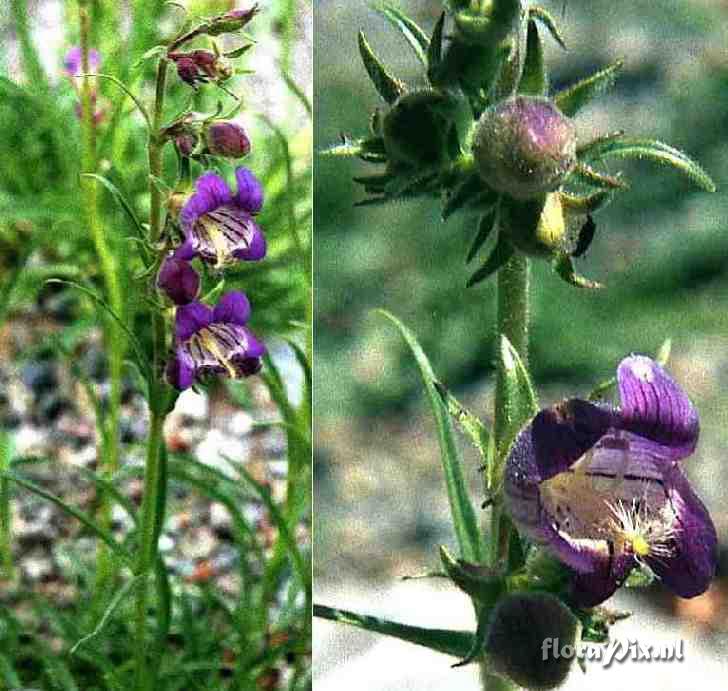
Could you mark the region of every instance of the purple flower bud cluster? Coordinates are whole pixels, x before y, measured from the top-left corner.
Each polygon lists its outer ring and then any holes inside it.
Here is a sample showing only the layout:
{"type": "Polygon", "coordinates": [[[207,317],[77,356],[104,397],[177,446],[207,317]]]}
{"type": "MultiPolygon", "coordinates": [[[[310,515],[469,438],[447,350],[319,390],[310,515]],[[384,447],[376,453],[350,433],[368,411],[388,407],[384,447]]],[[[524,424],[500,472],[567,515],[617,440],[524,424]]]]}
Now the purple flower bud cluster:
{"type": "Polygon", "coordinates": [[[208,155],[234,159],[242,158],[248,155],[251,149],[251,142],[244,128],[237,122],[226,120],[219,120],[200,124],[187,117],[168,130],[169,135],[174,138],[175,145],[179,154],[186,157],[208,155]]]}
{"type": "Polygon", "coordinates": [[[174,52],[168,54],[168,58],[174,62],[180,79],[194,88],[200,83],[216,82],[217,83],[224,82],[232,76],[232,70],[229,64],[219,56],[210,51],[198,49],[187,52],[174,52]]]}
{"type": "Polygon", "coordinates": [[[157,286],[176,306],[175,353],[167,368],[167,378],[171,385],[180,390],[187,388],[200,378],[210,374],[220,374],[234,378],[253,374],[260,369],[265,348],[245,326],[250,315],[250,305],[244,293],[234,291],[224,295],[214,309],[198,301],[201,280],[191,263],[195,258],[219,270],[238,261],[259,261],[266,255],[266,240],[254,218],[263,205],[263,191],[259,181],[248,169],[239,166],[236,170],[237,191],[233,193],[223,178],[213,172],[205,173],[197,179],[194,192],[184,201],[179,214],[179,223],[184,241],[163,261],[157,276],[157,286]]]}

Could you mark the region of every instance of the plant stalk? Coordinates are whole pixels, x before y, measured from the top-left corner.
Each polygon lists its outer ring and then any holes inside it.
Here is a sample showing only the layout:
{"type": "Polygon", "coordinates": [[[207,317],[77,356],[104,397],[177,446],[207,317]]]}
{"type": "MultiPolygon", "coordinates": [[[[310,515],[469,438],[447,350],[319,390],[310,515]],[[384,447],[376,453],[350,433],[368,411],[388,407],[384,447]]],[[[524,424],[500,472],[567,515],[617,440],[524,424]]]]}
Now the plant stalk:
{"type": "MultiPolygon", "coordinates": [[[[148,438],[144,480],[144,492],[141,513],[140,546],[135,575],[141,576],[136,592],[136,691],[152,691],[157,664],[151,667],[147,655],[147,610],[149,595],[149,576],[157,559],[159,530],[163,521],[166,487],[165,456],[163,452],[163,426],[169,407],[169,392],[163,377],[163,363],[165,351],[165,323],[161,313],[152,307],[152,338],[153,346],[152,378],[149,384],[150,429],[148,438]]],[[[154,180],[162,178],[162,157],[164,141],[160,134],[162,124],[168,60],[163,58],[158,62],[152,127],[149,135],[148,150],[150,207],[150,244],[155,245],[161,237],[163,225],[162,195],[154,180]]]]}
{"type": "MultiPolygon", "coordinates": [[[[2,570],[1,576],[4,580],[11,581],[14,577],[14,567],[12,555],[12,512],[10,480],[3,477],[0,481],[0,562],[2,570]]],[[[9,432],[4,429],[0,428],[0,472],[4,473],[10,470],[13,454],[13,443],[9,432]]]]}
{"type": "MultiPolygon", "coordinates": [[[[107,415],[96,423],[101,432],[98,457],[101,473],[107,481],[111,481],[119,466],[119,431],[125,338],[122,330],[114,320],[107,317],[104,323],[104,340],[108,354],[110,386],[107,415]]],[[[85,220],[93,241],[103,279],[107,298],[111,309],[120,319],[124,319],[124,301],[120,283],[117,263],[99,216],[96,181],[82,175],[80,183],[85,220]]],[[[95,173],[97,164],[95,110],[93,96],[96,87],[90,78],[84,77],[81,84],[82,173],[95,173]]],[[[107,545],[99,543],[97,549],[94,603],[92,609],[95,620],[102,613],[116,578],[117,566],[107,545]]],[[[91,24],[88,0],[80,0],[79,7],[80,43],[82,57],[82,74],[89,74],[89,59],[91,24]]],[[[99,497],[99,521],[104,530],[110,531],[112,519],[112,504],[109,497],[102,491],[99,497]]]]}
{"type": "MultiPolygon", "coordinates": [[[[529,310],[528,306],[530,266],[528,258],[520,253],[515,253],[497,274],[497,339],[503,334],[507,337],[526,365],[528,357],[528,330],[529,310]]],[[[498,499],[492,505],[490,518],[489,565],[496,568],[508,562],[508,545],[511,527],[508,517],[503,514],[502,500],[498,499]]],[[[496,376],[494,435],[495,445],[495,467],[503,469],[504,465],[501,455],[507,452],[502,447],[507,425],[507,391],[505,374],[499,360],[496,376]]],[[[489,673],[485,661],[481,666],[481,678],[484,691],[504,691],[515,688],[512,683],[489,673]]],[[[502,477],[494,478],[494,487],[502,486],[502,477]]]]}

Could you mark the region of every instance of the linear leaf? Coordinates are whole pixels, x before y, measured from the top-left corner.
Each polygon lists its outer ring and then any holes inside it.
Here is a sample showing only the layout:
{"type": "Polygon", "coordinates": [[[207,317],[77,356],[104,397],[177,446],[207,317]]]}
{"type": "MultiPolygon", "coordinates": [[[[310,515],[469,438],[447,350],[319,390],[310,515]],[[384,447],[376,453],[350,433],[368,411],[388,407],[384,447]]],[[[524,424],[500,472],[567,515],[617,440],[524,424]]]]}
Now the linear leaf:
{"type": "Polygon", "coordinates": [[[494,205],[491,209],[487,211],[481,216],[478,227],[478,231],[475,237],[466,257],[466,263],[470,263],[497,225],[497,207],[494,205]]]}
{"type": "Polygon", "coordinates": [[[463,432],[473,444],[479,452],[484,460],[487,459],[490,441],[490,432],[479,418],[463,406],[441,382],[435,380],[434,384],[437,391],[445,405],[449,413],[458,424],[463,432]]]}
{"type": "Polygon", "coordinates": [[[464,658],[472,648],[474,637],[472,633],[464,631],[454,631],[439,629],[430,629],[402,624],[378,617],[358,614],[353,612],[321,605],[314,605],[313,612],[315,616],[332,621],[346,624],[376,633],[389,636],[432,649],[439,652],[460,658],[464,658]]]}
{"type": "Polygon", "coordinates": [[[467,283],[467,287],[471,287],[481,282],[489,277],[501,268],[513,255],[515,251],[513,246],[503,233],[499,233],[496,245],[485,262],[470,278],[467,283]]]}
{"type": "Polygon", "coordinates": [[[435,376],[428,359],[412,332],[392,314],[384,310],[376,310],[394,324],[409,347],[417,363],[434,416],[437,429],[442,462],[453,524],[461,556],[465,560],[478,562],[481,557],[481,539],[475,512],[469,497],[463,474],[461,456],[455,440],[451,420],[434,384],[435,376]]]}
{"type": "Polygon", "coordinates": [[[535,7],[530,7],[528,11],[529,19],[534,19],[538,21],[548,30],[552,37],[559,45],[562,49],[567,50],[567,46],[552,14],[544,8],[539,6],[533,6],[535,7]]]}
{"type": "Polygon", "coordinates": [[[484,185],[479,175],[474,173],[469,176],[459,185],[455,189],[443,205],[442,212],[442,220],[447,221],[450,216],[456,212],[466,207],[470,202],[476,200],[483,190],[484,185]]]}
{"type": "Polygon", "coordinates": [[[374,53],[366,39],[364,33],[360,31],[358,35],[358,44],[361,57],[367,72],[373,84],[380,95],[387,103],[392,104],[404,93],[404,87],[403,83],[390,74],[378,57],[374,53]]]}
{"type": "Polygon", "coordinates": [[[429,82],[434,85],[436,78],[442,59],[442,50],[443,32],[445,17],[445,12],[442,12],[435,26],[427,51],[427,74],[429,82]]]}
{"type": "Polygon", "coordinates": [[[613,85],[624,64],[621,59],[613,64],[589,77],[576,83],[572,86],[556,95],[554,99],[557,106],[565,115],[572,117],[594,98],[613,85]]]}
{"type": "Polygon", "coordinates": [[[716,186],[705,170],[696,162],[682,152],[660,141],[643,138],[620,138],[603,141],[589,150],[589,157],[595,160],[601,160],[611,157],[645,159],[671,166],[691,179],[696,185],[709,192],[715,192],[716,186]]]}
{"type": "Polygon", "coordinates": [[[114,539],[112,535],[97,525],[92,518],[83,512],[68,504],[58,497],[40,487],[34,483],[20,475],[12,471],[8,471],[1,474],[1,477],[9,479],[22,487],[55,504],[64,511],[74,517],[110,547],[115,554],[125,560],[128,560],[129,556],[125,549],[114,539]]]}
{"type": "Polygon", "coordinates": [[[429,46],[429,39],[423,30],[413,21],[396,8],[387,3],[383,3],[374,8],[390,21],[393,26],[399,30],[410,45],[418,58],[423,65],[427,66],[427,53],[429,46]]]}

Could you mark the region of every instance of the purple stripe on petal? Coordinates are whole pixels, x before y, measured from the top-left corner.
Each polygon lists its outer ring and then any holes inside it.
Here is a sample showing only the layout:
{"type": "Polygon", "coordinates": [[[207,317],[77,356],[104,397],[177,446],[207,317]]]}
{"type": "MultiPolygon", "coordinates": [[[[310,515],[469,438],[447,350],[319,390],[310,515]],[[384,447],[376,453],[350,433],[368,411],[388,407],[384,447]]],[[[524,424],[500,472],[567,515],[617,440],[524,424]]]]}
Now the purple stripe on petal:
{"type": "Polygon", "coordinates": [[[192,302],[192,303],[178,307],[176,313],[175,334],[178,342],[183,342],[187,340],[198,331],[207,326],[213,321],[213,312],[211,308],[198,302],[192,302]]]}
{"type": "Polygon", "coordinates": [[[250,170],[244,167],[238,167],[235,172],[238,187],[236,200],[238,205],[243,209],[253,214],[257,213],[261,210],[263,202],[263,190],[260,183],[250,170]]]}
{"type": "Polygon", "coordinates": [[[249,233],[248,238],[249,245],[245,248],[236,249],[232,255],[237,259],[247,261],[258,261],[265,257],[267,250],[267,244],[264,236],[259,226],[251,219],[248,224],[248,229],[249,233]]]}
{"type": "Polygon", "coordinates": [[[202,215],[212,211],[221,206],[232,203],[233,199],[232,194],[224,179],[215,173],[209,171],[198,178],[195,185],[195,191],[186,202],[180,213],[180,223],[184,232],[189,233],[196,220],[202,215]]]}
{"type": "Polygon", "coordinates": [[[666,446],[666,455],[675,460],[687,457],[694,451],[699,436],[699,422],[697,413],[687,396],[658,363],[644,356],[631,356],[621,361],[617,373],[620,393],[622,426],[626,429],[666,446]]]}
{"type": "Polygon", "coordinates": [[[230,291],[222,296],[214,309],[213,314],[214,322],[230,323],[243,326],[248,320],[251,312],[250,302],[247,297],[243,292],[237,291],[230,291]]]}
{"type": "Polygon", "coordinates": [[[698,596],[707,590],[716,570],[718,557],[717,538],[715,528],[706,508],[694,492],[687,479],[678,467],[674,467],[671,473],[666,479],[669,501],[677,516],[675,537],[668,546],[672,551],[671,556],[657,557],[648,557],[646,560],[657,576],[674,592],[681,597],[688,598],[698,596]]]}

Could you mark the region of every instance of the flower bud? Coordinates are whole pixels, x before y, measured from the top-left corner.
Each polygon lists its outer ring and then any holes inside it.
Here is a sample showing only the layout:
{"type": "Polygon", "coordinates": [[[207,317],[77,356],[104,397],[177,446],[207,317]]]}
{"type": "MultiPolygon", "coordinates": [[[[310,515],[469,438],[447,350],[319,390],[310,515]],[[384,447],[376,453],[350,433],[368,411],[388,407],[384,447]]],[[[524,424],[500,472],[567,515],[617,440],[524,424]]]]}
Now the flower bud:
{"type": "Polygon", "coordinates": [[[191,132],[186,132],[178,135],[174,140],[176,148],[181,155],[187,157],[191,156],[197,147],[198,139],[197,135],[191,132]]]}
{"type": "Polygon", "coordinates": [[[171,301],[178,305],[188,304],[196,299],[199,293],[200,285],[200,277],[188,262],[173,255],[165,258],[160,268],[157,278],[157,287],[168,296],[171,301]]]}
{"type": "Polygon", "coordinates": [[[258,5],[254,4],[251,8],[244,10],[240,9],[236,10],[232,10],[211,20],[210,24],[205,33],[212,36],[239,31],[249,23],[259,11],[258,5]]]}
{"type": "Polygon", "coordinates": [[[485,650],[490,670],[508,678],[520,686],[532,690],[552,689],[562,685],[568,674],[575,655],[565,656],[558,654],[566,646],[574,647],[578,629],[578,621],[569,609],[556,597],[548,593],[536,592],[515,592],[501,599],[491,614],[485,645],[485,650]]]}
{"type": "Polygon", "coordinates": [[[408,93],[399,98],[385,115],[382,121],[382,133],[387,154],[392,161],[413,165],[438,165],[445,156],[451,119],[455,110],[453,100],[440,92],[427,90],[408,93]]]}
{"type": "Polygon", "coordinates": [[[191,86],[196,87],[198,83],[206,83],[210,81],[222,82],[230,78],[232,71],[229,65],[218,56],[208,50],[194,50],[187,53],[171,53],[167,56],[174,62],[180,79],[191,86]]]}
{"type": "Polygon", "coordinates": [[[250,152],[251,144],[243,128],[237,123],[230,121],[217,121],[212,123],[205,129],[206,152],[212,155],[233,158],[241,158],[245,156],[250,152]]]}
{"type": "Polygon", "coordinates": [[[476,127],[473,146],[473,154],[481,176],[490,187],[517,199],[530,199],[559,188],[576,163],[576,134],[573,122],[561,113],[554,103],[545,98],[529,96],[515,96],[488,108],[481,116],[476,127]]]}

